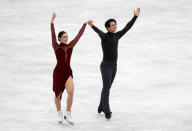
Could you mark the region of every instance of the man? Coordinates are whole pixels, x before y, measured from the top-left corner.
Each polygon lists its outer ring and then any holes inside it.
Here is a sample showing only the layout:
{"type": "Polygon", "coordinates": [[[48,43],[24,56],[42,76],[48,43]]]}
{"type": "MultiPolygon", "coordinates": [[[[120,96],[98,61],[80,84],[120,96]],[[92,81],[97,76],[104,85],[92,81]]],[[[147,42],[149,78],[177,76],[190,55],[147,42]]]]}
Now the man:
{"type": "Polygon", "coordinates": [[[106,33],[105,33],[93,25],[93,21],[91,20],[88,21],[88,23],[97,34],[98,32],[98,34],[101,39],[101,43],[103,52],[103,59],[101,63],[100,68],[102,76],[103,84],[103,88],[101,93],[101,97],[100,104],[98,108],[98,113],[101,113],[102,110],[105,114],[106,119],[110,119],[111,117],[112,112],[111,112],[109,104],[109,97],[110,89],[116,74],[117,67],[118,49],[118,42],[121,37],[131,28],[136,20],[140,13],[140,8],[137,8],[136,12],[135,10],[134,12],[134,16],[121,31],[116,32],[117,27],[115,19],[110,19],[105,22],[105,26],[108,32],[106,33]]]}

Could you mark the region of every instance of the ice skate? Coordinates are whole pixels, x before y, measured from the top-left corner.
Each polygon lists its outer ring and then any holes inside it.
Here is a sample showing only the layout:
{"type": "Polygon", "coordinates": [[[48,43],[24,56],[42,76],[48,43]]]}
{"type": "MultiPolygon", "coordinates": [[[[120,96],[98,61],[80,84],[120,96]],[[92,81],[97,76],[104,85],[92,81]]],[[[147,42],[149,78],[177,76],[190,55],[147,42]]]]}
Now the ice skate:
{"type": "Polygon", "coordinates": [[[71,115],[71,113],[72,112],[66,111],[64,115],[64,119],[70,124],[74,124],[74,122],[71,115]]]}

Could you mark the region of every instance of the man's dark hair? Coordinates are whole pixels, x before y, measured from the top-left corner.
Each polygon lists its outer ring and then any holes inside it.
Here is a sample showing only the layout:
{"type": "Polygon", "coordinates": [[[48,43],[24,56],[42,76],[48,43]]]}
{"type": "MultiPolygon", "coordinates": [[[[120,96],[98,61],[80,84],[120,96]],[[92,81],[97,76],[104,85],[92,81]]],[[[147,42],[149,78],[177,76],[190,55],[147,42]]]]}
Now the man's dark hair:
{"type": "Polygon", "coordinates": [[[107,27],[110,28],[110,22],[115,22],[116,24],[116,20],[114,19],[108,19],[105,23],[105,27],[107,30],[107,27]]]}
{"type": "Polygon", "coordinates": [[[60,31],[58,35],[58,39],[60,42],[59,38],[61,38],[63,34],[67,33],[64,31],[60,31]]]}

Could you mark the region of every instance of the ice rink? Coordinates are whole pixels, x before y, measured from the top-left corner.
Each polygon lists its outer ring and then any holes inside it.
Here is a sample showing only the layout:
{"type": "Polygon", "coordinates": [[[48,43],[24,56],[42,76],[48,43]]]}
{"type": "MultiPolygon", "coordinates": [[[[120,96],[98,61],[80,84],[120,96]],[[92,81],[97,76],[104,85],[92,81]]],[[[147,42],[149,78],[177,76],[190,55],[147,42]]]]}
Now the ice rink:
{"type": "MultiPolygon", "coordinates": [[[[0,131],[192,131],[192,42],[192,0],[35,0],[1,0],[0,3],[0,102],[0,131]],[[53,12],[57,13],[55,24],[56,35],[62,30],[68,31],[69,41],[73,39],[78,32],[83,23],[89,19],[93,20],[95,25],[105,32],[104,23],[108,18],[115,18],[117,21],[118,30],[122,29],[133,16],[133,12],[137,7],[141,7],[141,13],[134,25],[128,33],[122,37],[119,43],[118,69],[115,80],[111,89],[110,100],[110,104],[113,114],[110,122],[105,119],[104,114],[98,115],[97,108],[99,103],[102,86],[101,76],[99,67],[102,59],[102,50],[99,37],[88,25],[80,40],[74,48],[71,60],[71,66],[73,70],[75,89],[74,102],[72,108],[72,115],[75,122],[73,126],[65,122],[62,124],[57,124],[57,114],[54,102],[54,94],[52,90],[52,75],[56,62],[56,58],[51,43],[50,21],[53,12]]],[[[65,111],[67,94],[64,91],[62,102],[62,110],[65,111]]]]}

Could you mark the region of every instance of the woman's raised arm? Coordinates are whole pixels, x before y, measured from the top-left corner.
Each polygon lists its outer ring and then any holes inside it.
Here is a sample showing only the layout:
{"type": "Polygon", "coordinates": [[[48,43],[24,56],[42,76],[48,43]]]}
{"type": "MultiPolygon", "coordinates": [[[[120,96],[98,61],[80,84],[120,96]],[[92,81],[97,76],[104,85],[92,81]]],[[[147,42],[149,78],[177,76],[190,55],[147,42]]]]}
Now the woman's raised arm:
{"type": "Polygon", "coordinates": [[[56,40],[55,30],[54,25],[54,21],[56,17],[56,13],[53,13],[53,15],[51,21],[51,27],[52,41],[52,45],[54,49],[55,52],[56,50],[56,49],[58,45],[57,41],[56,40]]]}

